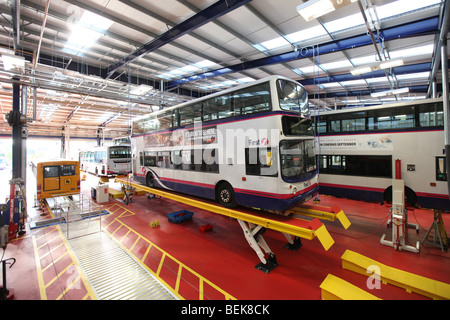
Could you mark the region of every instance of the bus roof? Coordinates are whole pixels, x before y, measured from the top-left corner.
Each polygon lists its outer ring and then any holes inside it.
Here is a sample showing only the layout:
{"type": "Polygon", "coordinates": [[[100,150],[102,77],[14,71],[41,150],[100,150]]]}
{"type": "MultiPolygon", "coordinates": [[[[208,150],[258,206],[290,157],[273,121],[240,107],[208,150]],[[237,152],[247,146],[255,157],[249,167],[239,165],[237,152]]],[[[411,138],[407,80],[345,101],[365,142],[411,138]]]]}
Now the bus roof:
{"type": "MultiPolygon", "coordinates": [[[[319,113],[322,115],[328,115],[346,113],[365,111],[384,109],[400,107],[417,105],[427,103],[442,102],[443,100],[442,98],[439,98],[435,99],[429,99],[419,100],[408,102],[403,102],[388,104],[384,104],[372,106],[364,107],[347,108],[343,109],[327,111],[323,111],[319,113]]],[[[317,116],[319,115],[319,114],[315,113],[311,115],[312,117],[317,116]]]]}
{"type": "Polygon", "coordinates": [[[211,94],[198,98],[173,106],[156,111],[150,113],[136,118],[134,121],[139,121],[137,120],[143,119],[151,115],[157,115],[161,113],[183,107],[184,106],[193,104],[219,96],[232,92],[263,83],[271,81],[275,81],[279,79],[283,79],[289,81],[295,82],[300,85],[300,83],[292,79],[282,76],[277,75],[273,75],[261,79],[239,85],[228,89],[211,94]]]}
{"type": "Polygon", "coordinates": [[[76,160],[60,159],[50,159],[48,160],[43,160],[35,161],[37,160],[32,160],[31,163],[35,165],[40,165],[38,164],[46,165],[58,163],[66,164],[70,163],[70,164],[74,163],[78,163],[80,161],[76,160]]]}

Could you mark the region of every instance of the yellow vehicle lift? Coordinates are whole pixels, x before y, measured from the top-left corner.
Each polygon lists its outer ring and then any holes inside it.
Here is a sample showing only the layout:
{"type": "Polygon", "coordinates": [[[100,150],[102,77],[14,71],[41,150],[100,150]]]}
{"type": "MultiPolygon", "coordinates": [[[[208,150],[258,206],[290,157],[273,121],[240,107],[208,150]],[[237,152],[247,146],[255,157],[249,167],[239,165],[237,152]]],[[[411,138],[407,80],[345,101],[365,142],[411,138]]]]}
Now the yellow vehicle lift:
{"type": "Polygon", "coordinates": [[[324,220],[332,221],[339,220],[343,227],[347,230],[351,223],[341,208],[337,205],[330,207],[321,206],[313,204],[302,204],[288,211],[295,215],[300,215],[307,216],[324,220]]]}
{"type": "Polygon", "coordinates": [[[198,200],[158,189],[150,188],[130,181],[125,178],[117,177],[115,181],[137,188],[142,189],[151,194],[176,201],[191,206],[211,212],[237,219],[244,232],[245,237],[249,244],[254,250],[258,256],[261,262],[256,268],[267,273],[278,265],[274,254],[268,246],[263,237],[264,230],[269,229],[283,233],[289,243],[286,248],[296,251],[301,245],[300,238],[311,240],[317,238],[320,242],[326,251],[335,243],[326,228],[319,219],[315,218],[310,221],[293,217],[268,213],[263,211],[250,210],[247,212],[223,207],[219,205],[198,200]]]}

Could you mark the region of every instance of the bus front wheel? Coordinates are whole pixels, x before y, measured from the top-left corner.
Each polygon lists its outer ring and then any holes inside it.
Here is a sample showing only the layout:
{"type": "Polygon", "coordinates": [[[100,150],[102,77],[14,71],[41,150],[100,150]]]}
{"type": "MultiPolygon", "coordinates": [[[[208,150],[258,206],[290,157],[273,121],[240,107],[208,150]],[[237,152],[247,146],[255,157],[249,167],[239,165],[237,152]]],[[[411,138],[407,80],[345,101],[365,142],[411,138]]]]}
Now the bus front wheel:
{"type": "Polygon", "coordinates": [[[230,184],[226,182],[222,182],[217,186],[216,193],[216,198],[220,205],[221,205],[228,208],[232,208],[236,207],[237,203],[236,203],[234,190],[230,184]]]}
{"type": "Polygon", "coordinates": [[[153,175],[150,173],[148,173],[146,177],[146,185],[151,188],[155,187],[155,181],[153,175]]]}

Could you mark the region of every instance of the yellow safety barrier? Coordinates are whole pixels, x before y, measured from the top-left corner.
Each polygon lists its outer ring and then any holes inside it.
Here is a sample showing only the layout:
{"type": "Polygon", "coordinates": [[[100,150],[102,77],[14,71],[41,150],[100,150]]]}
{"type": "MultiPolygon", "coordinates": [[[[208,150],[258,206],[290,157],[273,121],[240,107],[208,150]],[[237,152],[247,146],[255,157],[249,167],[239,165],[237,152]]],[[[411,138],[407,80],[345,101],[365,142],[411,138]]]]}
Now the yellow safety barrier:
{"type": "Polygon", "coordinates": [[[320,286],[321,290],[321,294],[322,300],[381,300],[381,299],[371,294],[348,282],[329,273],[320,286]]]}
{"type": "Polygon", "coordinates": [[[378,267],[380,272],[379,276],[382,283],[388,283],[403,288],[409,293],[414,292],[436,300],[450,300],[450,284],[431,279],[395,268],[386,265],[350,250],[346,250],[342,256],[342,268],[350,270],[365,275],[372,275],[366,271],[371,267],[374,266],[378,267]]]}

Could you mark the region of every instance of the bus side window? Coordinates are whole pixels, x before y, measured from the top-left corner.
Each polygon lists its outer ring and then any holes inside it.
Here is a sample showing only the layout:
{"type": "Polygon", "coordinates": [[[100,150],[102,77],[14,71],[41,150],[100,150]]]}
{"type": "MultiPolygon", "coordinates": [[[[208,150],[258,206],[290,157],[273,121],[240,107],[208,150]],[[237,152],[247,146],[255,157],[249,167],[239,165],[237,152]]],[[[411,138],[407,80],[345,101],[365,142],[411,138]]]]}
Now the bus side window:
{"type": "Polygon", "coordinates": [[[447,174],[446,161],[446,157],[436,157],[436,180],[439,181],[447,181],[447,174]]]}

